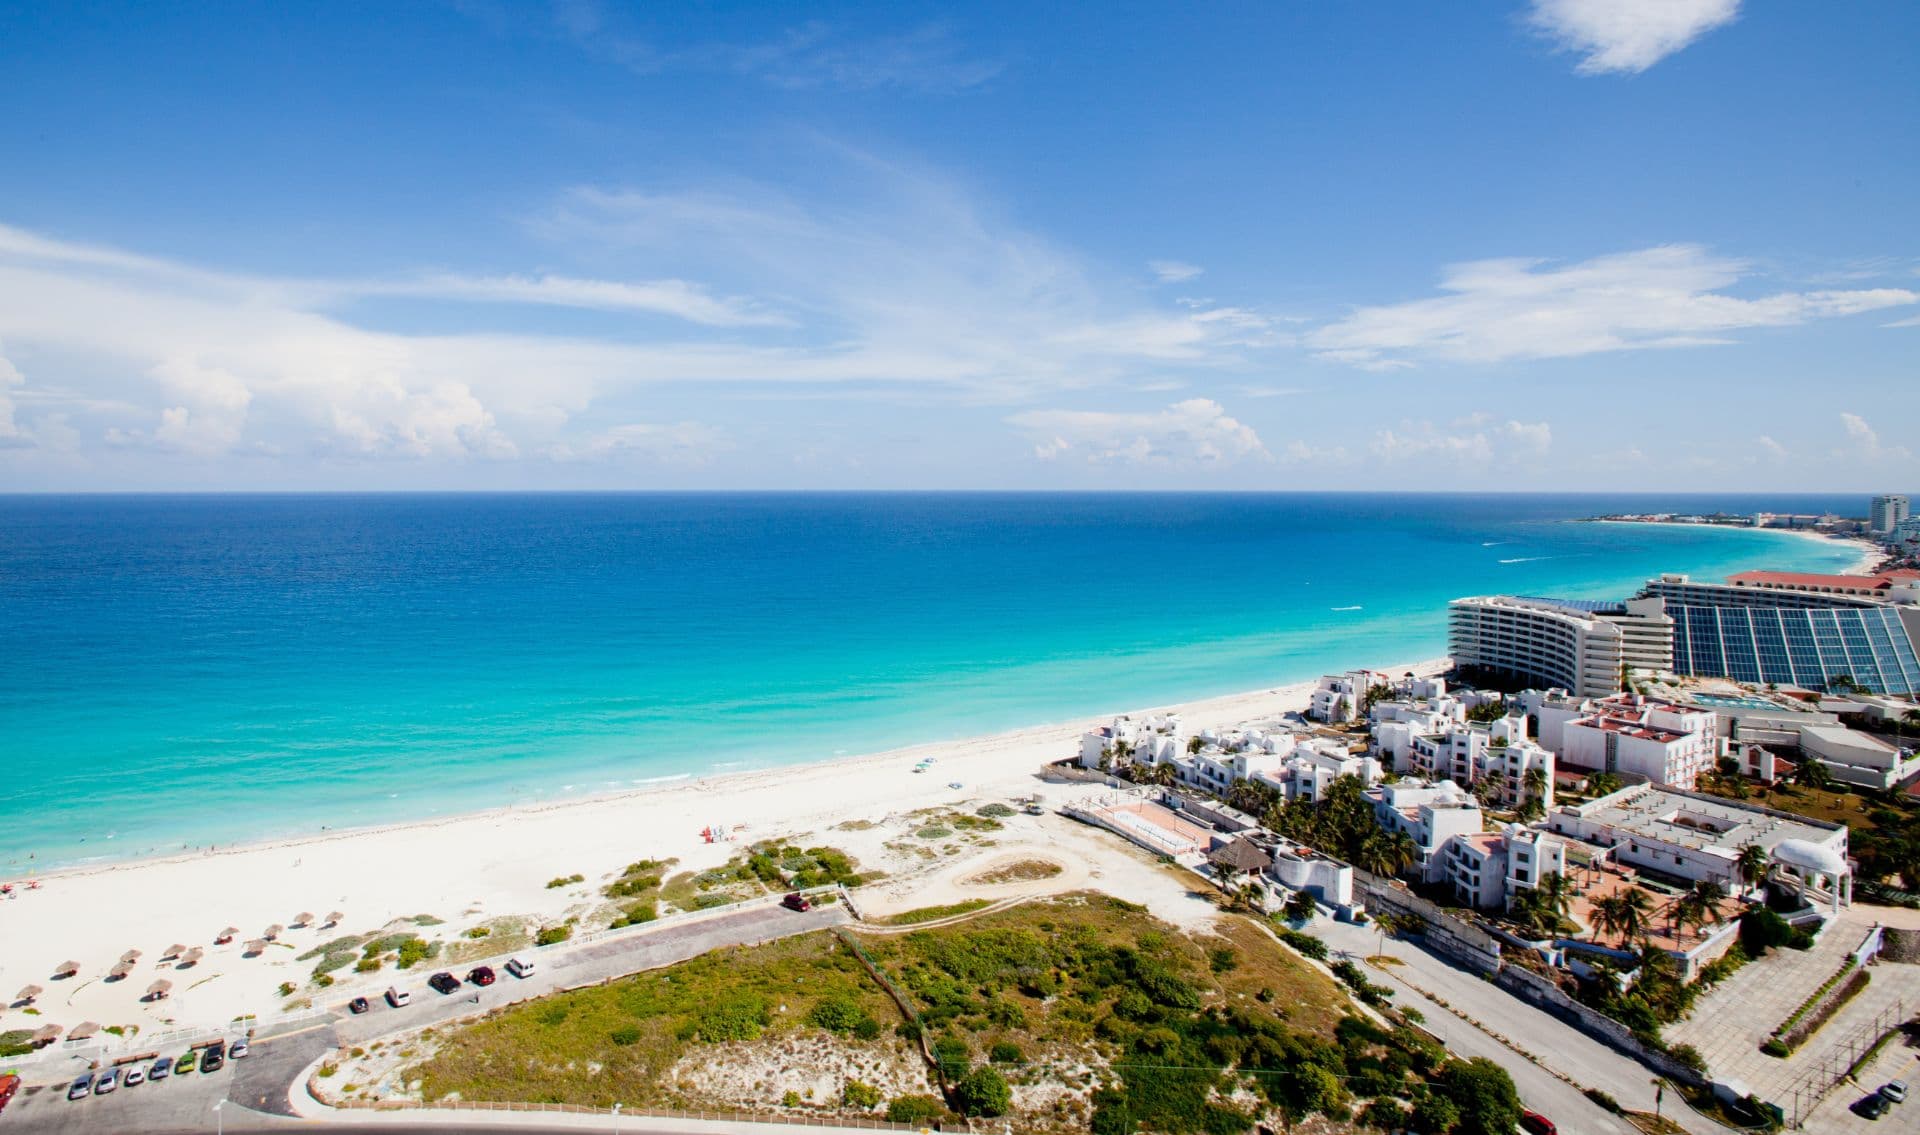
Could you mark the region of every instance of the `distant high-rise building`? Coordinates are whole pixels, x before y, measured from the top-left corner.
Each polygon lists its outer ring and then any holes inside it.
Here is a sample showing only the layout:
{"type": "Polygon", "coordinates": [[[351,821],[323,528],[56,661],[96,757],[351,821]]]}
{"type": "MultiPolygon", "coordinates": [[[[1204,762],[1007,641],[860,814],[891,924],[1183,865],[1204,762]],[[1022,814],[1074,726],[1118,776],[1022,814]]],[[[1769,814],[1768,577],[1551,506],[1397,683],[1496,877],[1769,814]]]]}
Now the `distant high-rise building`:
{"type": "Polygon", "coordinates": [[[1876,533],[1891,533],[1900,522],[1910,515],[1910,502],[1908,496],[1893,494],[1886,494],[1872,497],[1869,520],[1869,529],[1876,533]]]}

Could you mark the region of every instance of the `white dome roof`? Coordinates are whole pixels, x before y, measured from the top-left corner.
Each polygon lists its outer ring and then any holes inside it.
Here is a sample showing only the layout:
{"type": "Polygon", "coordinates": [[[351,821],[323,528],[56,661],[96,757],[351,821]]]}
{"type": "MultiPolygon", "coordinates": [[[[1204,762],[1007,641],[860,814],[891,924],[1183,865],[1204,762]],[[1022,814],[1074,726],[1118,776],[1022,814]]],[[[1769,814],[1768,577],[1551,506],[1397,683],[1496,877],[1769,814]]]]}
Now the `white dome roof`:
{"type": "Polygon", "coordinates": [[[1803,871],[1812,871],[1834,876],[1845,875],[1848,870],[1845,858],[1832,848],[1801,839],[1790,839],[1780,842],[1773,850],[1772,856],[1775,861],[1803,871]]]}

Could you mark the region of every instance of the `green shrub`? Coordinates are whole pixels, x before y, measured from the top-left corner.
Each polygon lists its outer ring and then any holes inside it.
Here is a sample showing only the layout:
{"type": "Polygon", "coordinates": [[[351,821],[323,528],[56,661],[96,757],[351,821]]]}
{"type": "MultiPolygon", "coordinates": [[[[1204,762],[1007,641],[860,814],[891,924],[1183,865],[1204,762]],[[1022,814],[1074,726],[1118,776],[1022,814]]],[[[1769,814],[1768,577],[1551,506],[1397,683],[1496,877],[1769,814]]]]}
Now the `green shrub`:
{"type": "Polygon", "coordinates": [[[615,1028],[609,1034],[610,1039],[616,1046],[630,1046],[638,1042],[642,1036],[642,1031],[637,1027],[628,1025],[615,1028]]]}
{"type": "Polygon", "coordinates": [[[1605,1110],[1616,1115],[1624,1115],[1624,1110],[1617,1100],[1608,1093],[1603,1090],[1595,1088],[1584,1089],[1584,1093],[1589,1100],[1605,1110]]]}
{"type": "Polygon", "coordinates": [[[571,937],[572,930],[571,926],[564,924],[543,927],[535,934],[534,941],[535,946],[546,946],[566,941],[571,937]]]}
{"type": "Polygon", "coordinates": [[[844,1106],[860,1110],[870,1110],[878,1106],[883,1100],[878,1088],[858,1080],[848,1079],[844,1084],[841,1101],[844,1106]]]}
{"type": "Polygon", "coordinates": [[[971,1051],[965,1040],[948,1033],[936,1039],[931,1046],[932,1053],[936,1062],[949,1077],[959,1076],[971,1062],[971,1051]]]}
{"type": "Polygon", "coordinates": [[[624,912],[611,923],[609,928],[613,929],[642,924],[656,920],[659,916],[657,900],[649,899],[624,908],[624,912]]]}
{"type": "Polygon", "coordinates": [[[583,883],[585,879],[584,875],[576,874],[570,876],[553,878],[546,885],[546,889],[558,889],[577,884],[583,883]]]}
{"type": "Polygon", "coordinates": [[[1282,927],[1277,930],[1282,941],[1303,955],[1324,962],[1329,955],[1329,950],[1324,941],[1311,935],[1290,928],[1282,927]]]}
{"type": "Polygon", "coordinates": [[[1232,947],[1222,946],[1211,949],[1208,954],[1210,969],[1217,974],[1229,972],[1237,968],[1239,961],[1237,953],[1232,947]]]}
{"type": "Polygon", "coordinates": [[[990,1049],[989,1058],[994,1064],[1010,1064],[1017,1065],[1026,1063],[1022,1050],[1017,1045],[1007,1041],[1002,1041],[994,1044],[990,1049]]]}
{"type": "Polygon", "coordinates": [[[798,1092],[791,1090],[787,1090],[782,1097],[782,1106],[788,1108],[798,1108],[802,1106],[802,1099],[798,1092]]]}
{"type": "Polygon", "coordinates": [[[698,1018],[695,1033],[699,1040],[709,1043],[721,1043],[731,1041],[750,1041],[758,1038],[762,1030],[770,1021],[770,1013],[765,1001],[751,994],[731,996],[718,1002],[698,1018]]]}
{"type": "Polygon", "coordinates": [[[283,998],[292,996],[296,987],[292,982],[282,982],[278,987],[278,995],[283,998]]]}
{"type": "Polygon", "coordinates": [[[984,818],[1001,819],[1013,816],[1016,812],[1009,806],[997,802],[987,804],[977,809],[976,814],[984,818]]]}
{"type": "Polygon", "coordinates": [[[381,961],[377,958],[363,958],[356,963],[354,968],[357,973],[369,973],[378,971],[381,967],[381,961]]]}
{"type": "Polygon", "coordinates": [[[895,1098],[889,1102],[886,1117],[889,1122],[901,1124],[929,1125],[946,1115],[946,1108],[936,1099],[929,1095],[908,1095],[895,1098]]]}
{"type": "Polygon", "coordinates": [[[435,955],[438,951],[434,948],[437,944],[431,944],[418,937],[410,937],[397,948],[396,968],[406,970],[419,962],[435,955]]]}
{"type": "Polygon", "coordinates": [[[810,1025],[836,1033],[846,1033],[856,1028],[866,1015],[852,997],[844,995],[836,995],[824,999],[814,1005],[806,1019],[810,1025]]]}
{"type": "Polygon", "coordinates": [[[1776,1038],[1771,1037],[1760,1045],[1760,1051],[1764,1054],[1777,1058],[1784,1059],[1791,1055],[1791,1051],[1786,1045],[1776,1038]]]}
{"type": "Polygon", "coordinates": [[[334,978],[325,973],[318,973],[313,978],[313,984],[318,988],[326,988],[334,984],[334,978]]]}
{"type": "Polygon", "coordinates": [[[972,1071],[956,1085],[954,1092],[955,1101],[962,1113],[969,1116],[994,1117],[1004,1115],[1011,1107],[1011,1091],[1001,1072],[989,1066],[983,1066],[972,1071]]]}
{"type": "Polygon", "coordinates": [[[490,929],[483,926],[477,926],[469,929],[465,933],[465,937],[472,940],[478,940],[486,938],[490,935],[490,929]]]}

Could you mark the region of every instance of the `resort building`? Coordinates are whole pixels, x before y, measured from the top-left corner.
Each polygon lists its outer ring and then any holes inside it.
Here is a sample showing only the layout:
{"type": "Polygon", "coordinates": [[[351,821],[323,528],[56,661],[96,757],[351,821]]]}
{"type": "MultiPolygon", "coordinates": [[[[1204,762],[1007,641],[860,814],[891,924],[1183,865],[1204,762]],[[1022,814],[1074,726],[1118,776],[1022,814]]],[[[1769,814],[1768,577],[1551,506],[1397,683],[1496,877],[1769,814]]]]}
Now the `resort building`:
{"type": "Polygon", "coordinates": [[[1920,582],[1920,571],[1892,570],[1866,575],[1848,575],[1784,572],[1756,570],[1738,573],[1727,577],[1727,584],[1734,587],[1853,596],[1882,600],[1898,599],[1901,590],[1920,582]]]}
{"type": "Polygon", "coordinates": [[[1653,782],[1692,790],[1700,772],[1711,770],[1722,750],[1715,713],[1705,710],[1691,709],[1634,695],[1621,695],[1594,703],[1590,714],[1566,722],[1560,729],[1559,755],[1567,767],[1611,773],[1628,773],[1653,782]]]}
{"type": "Polygon", "coordinates": [[[1567,849],[1563,841],[1540,831],[1510,824],[1503,832],[1482,832],[1453,839],[1442,858],[1443,877],[1461,903],[1480,909],[1507,909],[1520,891],[1537,887],[1544,876],[1565,873],[1567,849]]]}
{"type": "Polygon", "coordinates": [[[1717,879],[1732,893],[1743,888],[1736,863],[1744,847],[1758,845],[1769,857],[1767,879],[1778,887],[1834,908],[1851,904],[1852,876],[1847,862],[1847,827],[1737,802],[1653,785],[1635,785],[1581,805],[1560,807],[1548,816],[1547,826],[1553,833],[1611,849],[1616,862],[1685,884],[1704,879],[1717,879]]]}
{"type": "Polygon", "coordinates": [[[1375,809],[1376,823],[1389,832],[1404,832],[1411,837],[1417,853],[1411,871],[1424,882],[1440,882],[1446,877],[1447,863],[1443,855],[1454,840],[1484,831],[1482,812],[1476,798],[1451,781],[1431,782],[1410,778],[1376,786],[1367,793],[1375,809]]]}
{"type": "Polygon", "coordinates": [[[1168,714],[1136,719],[1126,716],[1117,717],[1110,725],[1095,728],[1081,737],[1079,764],[1089,769],[1107,769],[1133,761],[1150,765],[1172,757],[1176,753],[1184,751],[1187,736],[1177,715],[1168,714]]]}
{"type": "Polygon", "coordinates": [[[1374,686],[1389,686],[1387,675],[1365,670],[1356,670],[1340,675],[1329,675],[1321,678],[1311,696],[1308,714],[1312,719],[1329,724],[1346,724],[1359,720],[1364,716],[1367,694],[1374,686]]]}
{"type": "Polygon", "coordinates": [[[1872,532],[1882,534],[1892,532],[1900,522],[1908,518],[1910,511],[1909,497],[1897,494],[1883,494],[1872,498],[1869,514],[1869,528],[1872,532]]]}
{"type": "Polygon", "coordinates": [[[1581,696],[1601,696],[1621,688],[1623,670],[1668,671],[1672,663],[1673,623],[1659,603],[1639,600],[1616,602],[1505,596],[1484,596],[1453,600],[1449,614],[1449,649],[1456,665],[1541,686],[1563,688],[1581,696]]]}
{"type": "Polygon", "coordinates": [[[1680,675],[1729,678],[1741,682],[1825,690],[1843,678],[1873,693],[1911,694],[1920,689],[1920,657],[1916,657],[1912,637],[1920,628],[1920,590],[1909,583],[1889,586],[1887,602],[1862,596],[1761,586],[1694,582],[1684,575],[1665,575],[1650,582],[1637,598],[1661,601],[1672,622],[1672,671],[1680,675]]]}
{"type": "MultiPolygon", "coordinates": [[[[1526,784],[1528,770],[1539,769],[1543,777],[1540,802],[1544,810],[1553,807],[1554,754],[1527,738],[1527,719],[1523,716],[1508,716],[1486,724],[1450,720],[1431,732],[1415,732],[1406,738],[1404,760],[1397,759],[1394,767],[1431,780],[1449,780],[1475,788],[1490,782],[1492,799],[1504,807],[1517,807],[1527,795],[1526,784]]],[[[1376,727],[1376,736],[1384,729],[1391,744],[1400,743],[1400,722],[1376,727]]]]}

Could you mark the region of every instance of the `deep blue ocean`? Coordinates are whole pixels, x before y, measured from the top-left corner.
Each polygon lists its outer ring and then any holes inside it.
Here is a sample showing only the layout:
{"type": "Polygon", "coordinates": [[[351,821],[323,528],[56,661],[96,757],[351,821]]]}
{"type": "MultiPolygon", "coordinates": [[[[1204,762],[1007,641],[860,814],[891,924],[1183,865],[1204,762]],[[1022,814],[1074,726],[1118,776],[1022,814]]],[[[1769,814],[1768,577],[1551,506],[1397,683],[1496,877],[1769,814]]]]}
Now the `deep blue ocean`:
{"type": "Polygon", "coordinates": [[[1568,523],[1571,518],[1625,509],[1863,510],[1857,498],[1686,496],[822,494],[0,496],[0,769],[0,871],[157,852],[598,792],[662,778],[821,759],[1300,680],[1331,669],[1443,655],[1445,601],[1469,593],[1619,596],[1660,570],[1714,577],[1742,568],[1839,569],[1853,560],[1847,548],[1763,532],[1568,523]]]}

